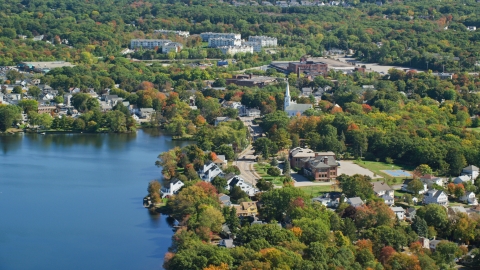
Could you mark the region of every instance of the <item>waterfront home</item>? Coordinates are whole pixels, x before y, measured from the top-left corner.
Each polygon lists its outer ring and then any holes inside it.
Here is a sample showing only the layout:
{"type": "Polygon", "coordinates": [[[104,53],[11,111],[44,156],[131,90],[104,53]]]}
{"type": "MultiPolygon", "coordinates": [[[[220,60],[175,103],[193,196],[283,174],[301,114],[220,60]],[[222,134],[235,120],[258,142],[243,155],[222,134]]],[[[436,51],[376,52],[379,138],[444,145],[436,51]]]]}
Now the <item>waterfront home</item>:
{"type": "Polygon", "coordinates": [[[176,179],[171,180],[168,186],[161,188],[162,198],[166,198],[165,197],[174,195],[178,193],[180,189],[184,186],[184,184],[181,180],[174,178],[176,179]]]}
{"type": "Polygon", "coordinates": [[[201,168],[198,173],[201,180],[202,179],[203,181],[210,182],[217,176],[222,176],[223,174],[223,172],[215,163],[211,162],[206,163],[208,164],[204,164],[202,168],[201,168]]]}

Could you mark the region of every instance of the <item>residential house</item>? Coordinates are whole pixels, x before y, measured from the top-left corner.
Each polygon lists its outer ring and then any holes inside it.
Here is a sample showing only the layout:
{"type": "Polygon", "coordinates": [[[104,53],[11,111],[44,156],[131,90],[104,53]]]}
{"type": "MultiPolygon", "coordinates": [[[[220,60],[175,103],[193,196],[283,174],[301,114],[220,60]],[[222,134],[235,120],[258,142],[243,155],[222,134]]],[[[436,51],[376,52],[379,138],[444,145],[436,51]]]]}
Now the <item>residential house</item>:
{"type": "Polygon", "coordinates": [[[212,162],[215,164],[220,168],[224,169],[227,165],[227,161],[225,155],[217,155],[217,158],[212,162]]]}
{"type": "Polygon", "coordinates": [[[476,31],[476,26],[467,26],[467,30],[470,31],[476,31]]]}
{"type": "Polygon", "coordinates": [[[434,252],[436,249],[437,245],[441,242],[443,241],[441,240],[430,240],[429,247],[432,252],[434,252]]]}
{"type": "Polygon", "coordinates": [[[466,175],[470,176],[473,180],[477,178],[479,175],[479,168],[473,165],[470,165],[462,169],[462,175],[466,175]]]}
{"type": "Polygon", "coordinates": [[[394,196],[394,190],[386,183],[382,181],[376,181],[378,182],[373,182],[371,183],[373,188],[373,190],[376,196],[382,197],[383,195],[387,195],[393,198],[394,196]]]}
{"type": "MultiPolygon", "coordinates": [[[[322,195],[323,196],[316,197],[311,200],[314,202],[318,202],[326,206],[326,207],[335,208],[340,204],[341,196],[342,198],[342,193],[338,192],[329,192],[322,195]]],[[[344,198],[344,202],[346,201],[344,198]]]]}
{"type": "Polygon", "coordinates": [[[258,215],[257,201],[253,201],[251,202],[243,202],[239,205],[233,205],[236,209],[237,215],[240,217],[252,216],[254,217],[258,215]]]}
{"type": "Polygon", "coordinates": [[[218,197],[220,202],[222,206],[230,207],[232,203],[231,204],[230,198],[231,197],[225,194],[221,193],[217,195],[219,196],[218,197]]]}
{"type": "Polygon", "coordinates": [[[419,241],[417,241],[421,244],[422,248],[427,249],[431,248],[430,247],[430,240],[428,238],[424,237],[419,237],[419,241]]]}
{"type": "Polygon", "coordinates": [[[169,42],[171,43],[167,43],[162,46],[162,53],[165,54],[170,53],[168,52],[173,52],[178,53],[182,50],[183,46],[181,43],[175,42],[169,42]]]}
{"type": "MultiPolygon", "coordinates": [[[[427,188],[434,188],[434,185],[443,186],[445,182],[446,181],[442,178],[427,174],[420,177],[420,180],[427,185],[427,188]]],[[[422,194],[421,192],[420,194],[422,194]]]]}
{"type": "Polygon", "coordinates": [[[311,94],[312,96],[313,91],[312,88],[308,87],[309,88],[302,88],[302,96],[309,97],[311,94]]]}
{"type": "Polygon", "coordinates": [[[184,183],[180,180],[175,178],[171,181],[170,182],[169,186],[161,188],[162,198],[166,198],[165,197],[174,195],[178,193],[180,189],[184,186],[184,183]]]}
{"type": "Polygon", "coordinates": [[[454,179],[453,178],[453,183],[456,184],[465,184],[469,183],[473,184],[474,182],[474,180],[470,177],[472,176],[466,175],[463,175],[459,176],[454,179]]]}
{"type": "Polygon", "coordinates": [[[227,180],[227,185],[226,189],[228,190],[232,190],[234,186],[238,186],[239,187],[246,193],[251,197],[255,195],[255,194],[259,192],[260,191],[251,184],[246,182],[245,181],[245,180],[239,176],[235,175],[236,176],[226,178],[227,180]]]}
{"type": "Polygon", "coordinates": [[[406,219],[411,220],[412,222],[416,215],[416,209],[413,207],[406,209],[406,219]]]}
{"type": "Polygon", "coordinates": [[[51,112],[56,110],[56,106],[44,105],[39,105],[38,108],[38,112],[39,114],[46,113],[51,113],[51,112]]]}
{"type": "Polygon", "coordinates": [[[228,117],[217,117],[215,120],[215,121],[214,125],[217,126],[220,124],[220,123],[229,121],[231,119],[228,117]]]}
{"type": "Polygon", "coordinates": [[[478,205],[478,201],[476,197],[474,192],[467,192],[459,199],[463,202],[469,205],[478,205]]]}
{"type": "Polygon", "coordinates": [[[401,207],[390,207],[391,210],[395,213],[399,220],[404,220],[405,218],[405,210],[401,207]]]}
{"type": "Polygon", "coordinates": [[[252,108],[254,109],[247,109],[246,112],[246,116],[253,117],[260,117],[261,115],[261,111],[258,109],[252,108]]]}
{"type": "Polygon", "coordinates": [[[304,166],[304,162],[302,160],[306,158],[311,158],[315,157],[315,153],[313,150],[306,148],[296,147],[290,151],[289,157],[290,163],[292,168],[301,168],[304,166]]]}
{"type": "Polygon", "coordinates": [[[359,197],[351,197],[353,198],[348,198],[347,201],[348,204],[354,207],[358,207],[363,205],[364,204],[363,200],[359,197]]]}
{"type": "Polygon", "coordinates": [[[391,196],[387,194],[382,195],[381,197],[384,201],[385,204],[389,206],[393,205],[394,203],[394,198],[391,196]]]}
{"type": "Polygon", "coordinates": [[[233,243],[233,239],[222,239],[221,241],[220,239],[218,246],[221,247],[229,248],[233,248],[236,246],[233,243]]]}
{"type": "Polygon", "coordinates": [[[144,119],[151,119],[152,114],[156,111],[152,108],[142,108],[138,111],[140,111],[140,117],[144,119]]]}
{"type": "Polygon", "coordinates": [[[432,189],[430,190],[428,190],[424,195],[423,203],[426,205],[429,204],[437,204],[446,206],[448,203],[448,198],[447,194],[444,191],[432,189]]]}
{"type": "Polygon", "coordinates": [[[208,164],[204,164],[204,166],[198,172],[200,179],[204,180],[202,181],[210,182],[217,176],[222,176],[223,174],[223,172],[215,163],[211,162],[206,163],[208,164]]]}

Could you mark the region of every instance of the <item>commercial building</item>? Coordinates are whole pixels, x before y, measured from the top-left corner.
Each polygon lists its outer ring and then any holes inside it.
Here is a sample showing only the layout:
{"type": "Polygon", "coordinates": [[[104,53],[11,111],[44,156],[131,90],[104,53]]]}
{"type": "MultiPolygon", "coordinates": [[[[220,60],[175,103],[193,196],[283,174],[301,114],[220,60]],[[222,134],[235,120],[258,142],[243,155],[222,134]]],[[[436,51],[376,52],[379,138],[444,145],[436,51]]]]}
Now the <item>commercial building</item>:
{"type": "Polygon", "coordinates": [[[248,42],[259,42],[261,47],[277,47],[277,38],[270,37],[266,36],[249,36],[248,42]]]}
{"type": "Polygon", "coordinates": [[[215,48],[225,46],[240,46],[242,45],[240,39],[224,38],[210,38],[208,41],[208,46],[212,48],[215,48]]]}
{"type": "Polygon", "coordinates": [[[206,33],[201,33],[200,36],[204,42],[207,41],[212,38],[223,38],[232,39],[236,39],[240,40],[241,38],[241,34],[231,33],[222,33],[204,32],[206,33]]]}
{"type": "Polygon", "coordinates": [[[287,69],[290,73],[292,72],[296,73],[305,72],[305,71],[318,73],[323,74],[327,74],[328,70],[328,64],[323,62],[316,62],[308,60],[307,59],[306,57],[302,57],[299,62],[290,62],[288,65],[287,69]]]}
{"type": "Polygon", "coordinates": [[[218,47],[222,52],[223,53],[227,55],[234,55],[238,53],[253,53],[253,47],[249,46],[221,46],[223,47],[218,47]]]}
{"type": "Polygon", "coordinates": [[[163,47],[165,44],[173,42],[171,40],[157,39],[132,39],[131,41],[130,48],[132,49],[136,48],[153,49],[163,47]]]}
{"type": "Polygon", "coordinates": [[[231,79],[226,79],[226,85],[233,84],[240,86],[253,87],[257,87],[261,88],[274,83],[276,82],[276,78],[272,77],[262,76],[254,77],[251,75],[233,75],[231,79]]]}

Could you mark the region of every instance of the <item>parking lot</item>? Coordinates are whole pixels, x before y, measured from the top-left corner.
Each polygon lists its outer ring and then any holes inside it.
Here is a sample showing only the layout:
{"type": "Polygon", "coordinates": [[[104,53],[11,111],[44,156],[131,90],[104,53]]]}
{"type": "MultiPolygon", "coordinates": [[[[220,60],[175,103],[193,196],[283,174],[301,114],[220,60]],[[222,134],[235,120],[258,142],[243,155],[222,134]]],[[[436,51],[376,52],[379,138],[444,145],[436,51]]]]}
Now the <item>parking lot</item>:
{"type": "Polygon", "coordinates": [[[353,175],[358,174],[370,176],[372,178],[383,178],[380,176],[374,176],[374,173],[369,170],[362,167],[358,165],[353,163],[353,161],[347,161],[344,160],[340,161],[341,166],[338,167],[338,175],[345,174],[350,176],[353,175]]]}

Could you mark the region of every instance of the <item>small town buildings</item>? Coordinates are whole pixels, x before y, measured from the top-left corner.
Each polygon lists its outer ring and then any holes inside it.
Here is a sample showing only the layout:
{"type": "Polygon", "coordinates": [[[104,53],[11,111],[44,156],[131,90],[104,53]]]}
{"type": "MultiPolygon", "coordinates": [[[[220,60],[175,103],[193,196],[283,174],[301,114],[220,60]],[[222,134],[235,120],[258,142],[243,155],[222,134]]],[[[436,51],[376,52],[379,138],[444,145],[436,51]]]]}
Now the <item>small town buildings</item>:
{"type": "Polygon", "coordinates": [[[208,163],[203,165],[203,166],[199,171],[198,173],[201,180],[208,182],[211,182],[216,176],[223,175],[223,171],[214,163],[212,162],[208,162],[208,163]]]}
{"type": "Polygon", "coordinates": [[[261,47],[277,47],[277,38],[265,36],[249,36],[248,41],[251,42],[259,42],[261,47]]]}
{"type": "Polygon", "coordinates": [[[396,215],[399,220],[404,220],[405,218],[405,209],[404,209],[401,207],[390,207],[390,208],[396,215]]]}
{"type": "Polygon", "coordinates": [[[303,56],[300,60],[300,62],[290,62],[288,65],[287,70],[291,73],[295,73],[297,74],[301,72],[308,71],[317,73],[322,74],[327,74],[328,72],[328,64],[323,62],[315,62],[311,60],[308,60],[307,56],[303,56]]]}
{"type": "Polygon", "coordinates": [[[236,39],[240,40],[241,38],[241,34],[231,33],[219,33],[207,32],[203,32],[205,33],[201,33],[200,36],[202,39],[202,41],[207,42],[212,38],[221,38],[236,39]]]}
{"type": "Polygon", "coordinates": [[[447,210],[448,215],[450,216],[454,216],[458,214],[467,214],[467,213],[466,209],[462,206],[449,206],[447,210]]]}
{"type": "Polygon", "coordinates": [[[410,222],[411,220],[412,222],[416,215],[416,209],[413,207],[406,209],[405,215],[406,219],[410,220],[410,222]]]}
{"type": "Polygon", "coordinates": [[[239,205],[232,205],[236,208],[237,216],[242,217],[252,216],[253,217],[257,216],[258,214],[257,202],[255,201],[251,201],[253,202],[243,202],[239,205]]]}
{"type": "Polygon", "coordinates": [[[389,206],[393,205],[394,203],[394,199],[393,197],[388,195],[389,194],[384,194],[386,195],[382,195],[381,198],[383,199],[385,204],[389,206]]]}
{"type": "Polygon", "coordinates": [[[139,113],[140,118],[147,119],[151,119],[151,117],[155,112],[156,111],[152,108],[140,108],[139,113]]]}
{"type": "Polygon", "coordinates": [[[424,237],[419,237],[419,241],[417,241],[421,244],[422,248],[427,249],[431,248],[430,247],[430,240],[428,238],[424,237]]]}
{"type": "Polygon", "coordinates": [[[256,76],[241,74],[237,75],[233,75],[232,78],[226,79],[226,83],[227,85],[234,84],[240,86],[253,87],[257,87],[262,88],[268,85],[274,84],[277,80],[277,79],[273,77],[263,76],[256,76]]]}
{"type": "Polygon", "coordinates": [[[334,155],[322,155],[322,153],[315,153],[315,158],[310,158],[304,159],[304,164],[303,169],[304,173],[307,177],[311,177],[315,180],[324,181],[330,181],[336,178],[338,173],[337,171],[338,167],[338,164],[336,160],[334,155]]]}
{"type": "Polygon", "coordinates": [[[148,49],[162,48],[165,44],[173,42],[171,40],[163,39],[132,39],[130,44],[130,48],[133,49],[139,48],[148,49]]]}
{"type": "Polygon", "coordinates": [[[238,53],[252,53],[252,55],[254,51],[252,46],[245,46],[242,45],[238,46],[225,46],[217,47],[223,54],[228,55],[234,55],[238,53]]]}
{"type": "Polygon", "coordinates": [[[304,164],[303,159],[307,158],[311,158],[315,157],[315,153],[313,150],[306,148],[296,147],[291,150],[289,154],[289,158],[290,164],[292,168],[302,168],[304,164]]]}
{"type": "Polygon", "coordinates": [[[211,48],[215,48],[225,46],[241,46],[242,44],[241,40],[240,39],[226,38],[210,38],[208,41],[208,46],[211,48]]]}
{"type": "Polygon", "coordinates": [[[170,182],[169,186],[161,188],[162,198],[166,198],[165,197],[174,195],[178,193],[180,189],[184,186],[184,183],[180,180],[175,178],[170,182]]]}
{"type": "Polygon", "coordinates": [[[348,198],[347,201],[348,204],[354,207],[358,207],[363,205],[364,204],[363,200],[359,197],[351,197],[353,198],[348,198]]]}
{"type": "Polygon", "coordinates": [[[254,117],[260,117],[261,115],[261,111],[258,109],[252,108],[254,109],[246,109],[246,111],[245,116],[254,117]]]}
{"type": "Polygon", "coordinates": [[[469,205],[478,205],[478,201],[474,192],[466,192],[461,198],[460,196],[460,201],[461,201],[469,205]]]}
{"type": "Polygon", "coordinates": [[[288,115],[290,117],[296,116],[298,114],[302,114],[306,111],[313,108],[312,104],[298,104],[295,102],[291,100],[291,98],[289,88],[289,84],[287,80],[286,93],[285,91],[284,104],[284,109],[285,111],[288,115]]]}
{"type": "Polygon", "coordinates": [[[467,30],[470,31],[476,31],[477,27],[476,29],[476,26],[467,26],[467,30]]]}
{"type": "Polygon", "coordinates": [[[50,71],[52,69],[62,67],[74,67],[74,65],[69,62],[61,61],[52,61],[50,62],[21,62],[16,66],[19,70],[28,72],[32,71],[38,73],[46,73],[50,71]]]}
{"type": "Polygon", "coordinates": [[[182,31],[170,30],[160,29],[158,30],[154,30],[154,34],[155,33],[166,35],[172,34],[186,38],[187,38],[191,35],[190,34],[188,31],[182,31]]]}
{"type": "Polygon", "coordinates": [[[432,252],[434,252],[435,251],[437,246],[442,240],[437,240],[433,239],[435,240],[430,240],[429,243],[429,247],[432,252]]]}
{"type": "Polygon", "coordinates": [[[474,183],[474,179],[470,178],[472,177],[468,175],[462,175],[460,176],[459,176],[453,179],[453,183],[456,184],[464,184],[469,183],[473,184],[474,183]]]}
{"type": "Polygon", "coordinates": [[[51,113],[56,110],[56,106],[46,105],[39,105],[38,108],[38,113],[40,114],[47,113],[51,113]]]}
{"type": "Polygon", "coordinates": [[[428,188],[432,188],[435,186],[433,185],[443,186],[445,182],[446,181],[442,178],[427,174],[420,177],[420,179],[423,183],[427,185],[428,188]]]}
{"type": "Polygon", "coordinates": [[[430,204],[437,204],[446,206],[448,203],[448,198],[447,194],[444,191],[433,189],[429,190],[424,194],[423,204],[424,203],[425,205],[430,204]]]}
{"type": "Polygon", "coordinates": [[[162,53],[165,54],[170,53],[168,52],[173,52],[177,53],[181,51],[183,49],[183,45],[181,43],[175,42],[171,42],[164,44],[162,47],[162,53]]]}

